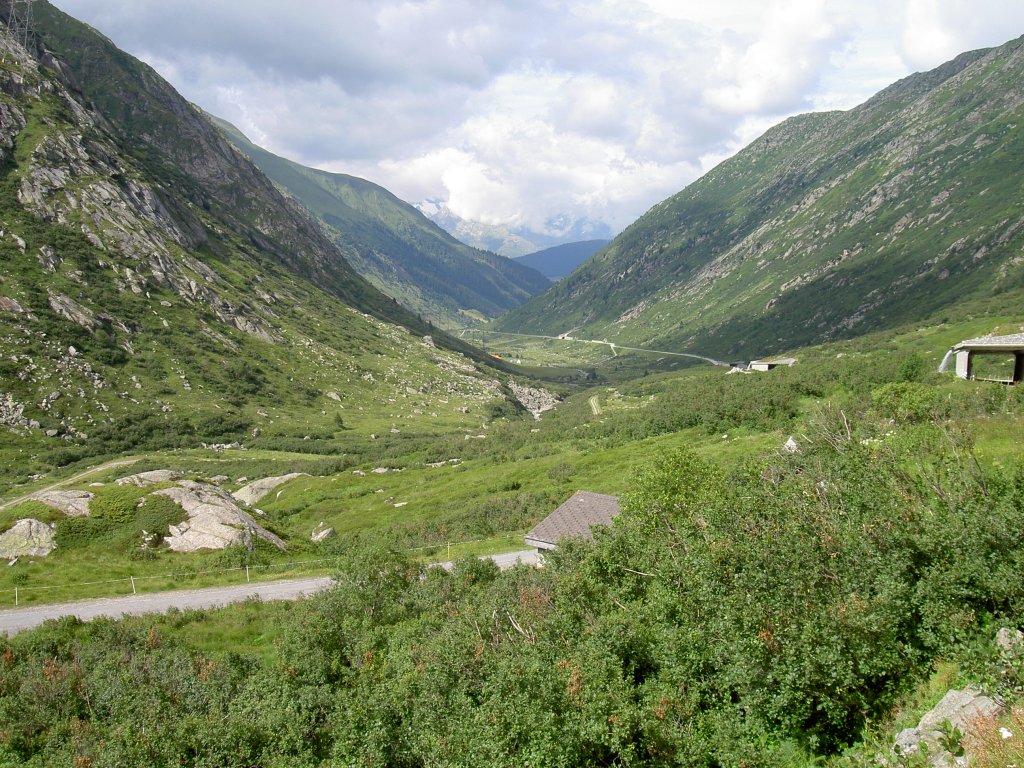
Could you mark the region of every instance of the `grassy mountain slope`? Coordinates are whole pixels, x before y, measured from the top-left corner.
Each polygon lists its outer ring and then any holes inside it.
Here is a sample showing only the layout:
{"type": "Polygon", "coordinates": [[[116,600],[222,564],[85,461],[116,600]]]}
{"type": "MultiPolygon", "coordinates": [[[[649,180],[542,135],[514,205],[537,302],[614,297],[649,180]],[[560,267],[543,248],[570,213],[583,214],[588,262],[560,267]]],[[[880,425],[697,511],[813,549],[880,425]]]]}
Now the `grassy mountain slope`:
{"type": "Polygon", "coordinates": [[[564,244],[545,249],[516,258],[517,262],[533,268],[539,271],[551,280],[559,280],[568,275],[587,259],[609,244],[609,240],[598,239],[564,244]]]}
{"type": "Polygon", "coordinates": [[[996,49],[967,53],[931,72],[907,77],[851,111],[809,114],[787,120],[675,196],[655,206],[600,254],[550,291],[498,322],[503,329],[552,333],[582,327],[580,335],[730,356],[759,355],[813,341],[852,336],[947,309],[955,315],[960,299],[1003,295],[996,303],[1017,304],[1024,281],[1024,195],[1024,37],[996,49]]]}
{"type": "MultiPolygon", "coordinates": [[[[285,198],[201,116],[152,71],[85,26],[44,3],[35,4],[40,47],[25,51],[0,28],[4,56],[0,71],[0,411],[0,458],[7,482],[85,457],[149,446],[176,447],[239,438],[281,446],[353,428],[374,432],[409,416],[402,429],[432,431],[475,421],[454,409],[502,397],[496,383],[459,356],[421,340],[432,328],[359,277],[306,213],[285,198]],[[395,401],[409,398],[408,387],[417,388],[418,414],[397,414],[395,401]]],[[[436,343],[479,356],[483,353],[436,332],[436,343]]]]}
{"type": "Polygon", "coordinates": [[[217,118],[212,118],[234,145],[251,159],[267,176],[312,213],[355,269],[382,291],[427,318],[444,325],[465,325],[464,309],[492,317],[503,313],[545,290],[550,283],[529,266],[462,244],[415,209],[383,188],[364,179],[312,169],[273,154],[251,143],[235,126],[217,118]]]}

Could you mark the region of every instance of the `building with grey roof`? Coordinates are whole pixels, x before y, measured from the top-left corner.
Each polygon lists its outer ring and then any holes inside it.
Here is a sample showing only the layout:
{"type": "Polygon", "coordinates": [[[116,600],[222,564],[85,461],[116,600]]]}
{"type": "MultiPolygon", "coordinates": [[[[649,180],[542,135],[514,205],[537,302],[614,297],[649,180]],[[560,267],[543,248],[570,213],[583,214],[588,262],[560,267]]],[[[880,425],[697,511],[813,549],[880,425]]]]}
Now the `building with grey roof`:
{"type": "Polygon", "coordinates": [[[544,550],[555,549],[562,539],[572,537],[593,540],[593,526],[610,526],[614,517],[618,515],[620,510],[617,497],[580,490],[525,535],[525,544],[544,550]]]}
{"type": "Polygon", "coordinates": [[[963,341],[955,345],[944,359],[940,371],[944,370],[949,357],[955,354],[956,362],[956,373],[960,378],[969,379],[979,378],[979,380],[996,381],[1003,383],[1014,384],[1024,380],[1024,332],[1001,336],[987,336],[963,341]],[[1012,355],[1015,360],[1010,378],[991,379],[974,376],[973,367],[974,357],[978,354],[993,354],[1012,355]]]}

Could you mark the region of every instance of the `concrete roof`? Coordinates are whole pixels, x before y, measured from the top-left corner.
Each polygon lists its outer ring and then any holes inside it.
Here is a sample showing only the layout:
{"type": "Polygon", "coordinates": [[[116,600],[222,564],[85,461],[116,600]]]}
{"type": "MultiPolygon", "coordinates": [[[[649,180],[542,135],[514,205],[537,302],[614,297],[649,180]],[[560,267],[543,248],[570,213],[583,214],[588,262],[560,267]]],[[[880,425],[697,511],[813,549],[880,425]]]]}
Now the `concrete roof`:
{"type": "Polygon", "coordinates": [[[1024,332],[1010,335],[998,336],[987,336],[963,341],[955,345],[953,349],[1001,351],[1024,351],[1024,332]]]}
{"type": "Polygon", "coordinates": [[[526,543],[542,549],[553,549],[561,539],[568,537],[578,537],[587,540],[593,540],[592,526],[599,525],[610,526],[613,519],[620,511],[617,497],[580,490],[525,535],[526,543]]]}
{"type": "Polygon", "coordinates": [[[797,362],[797,358],[787,357],[785,358],[781,358],[757,360],[751,361],[750,365],[760,364],[763,365],[776,365],[774,366],[783,365],[790,366],[797,362]]]}

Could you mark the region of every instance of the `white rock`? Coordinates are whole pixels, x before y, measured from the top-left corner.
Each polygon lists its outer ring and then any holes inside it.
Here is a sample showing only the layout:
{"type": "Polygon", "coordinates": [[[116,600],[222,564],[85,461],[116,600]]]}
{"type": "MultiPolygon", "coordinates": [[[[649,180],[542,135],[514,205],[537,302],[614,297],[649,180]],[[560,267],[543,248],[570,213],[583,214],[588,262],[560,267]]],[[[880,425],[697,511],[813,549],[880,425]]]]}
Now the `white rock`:
{"type": "Polygon", "coordinates": [[[95,495],[91,492],[75,490],[65,491],[49,490],[51,491],[43,491],[33,494],[30,498],[59,511],[70,517],[80,517],[89,515],[89,503],[95,495]]]}
{"type": "Polygon", "coordinates": [[[306,473],[290,473],[285,475],[260,479],[247,484],[232,494],[234,499],[251,506],[255,504],[274,489],[283,484],[301,476],[307,476],[306,473]]]}
{"type": "Polygon", "coordinates": [[[138,487],[144,487],[174,481],[181,477],[182,473],[177,471],[169,470],[153,470],[120,478],[115,481],[117,485],[134,485],[138,487]]]}
{"type": "Polygon", "coordinates": [[[54,531],[53,527],[35,519],[19,519],[12,528],[0,535],[0,557],[10,559],[22,557],[45,557],[56,547],[54,531]]]}
{"type": "Polygon", "coordinates": [[[239,508],[230,495],[216,486],[187,480],[180,482],[178,487],[159,490],[153,494],[166,496],[181,506],[188,515],[188,520],[170,528],[170,536],[164,538],[172,551],[190,552],[202,549],[223,549],[232,545],[240,545],[251,549],[254,535],[267,541],[280,549],[285,549],[286,545],[280,538],[261,527],[251,515],[239,508]]]}

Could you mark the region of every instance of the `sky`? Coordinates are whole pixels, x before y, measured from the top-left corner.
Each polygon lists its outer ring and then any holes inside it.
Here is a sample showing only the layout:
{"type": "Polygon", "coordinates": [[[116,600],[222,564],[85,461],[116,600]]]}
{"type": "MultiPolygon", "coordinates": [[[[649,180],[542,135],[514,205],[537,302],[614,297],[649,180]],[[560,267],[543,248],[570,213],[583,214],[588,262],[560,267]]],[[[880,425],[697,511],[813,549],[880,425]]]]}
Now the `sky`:
{"type": "Polygon", "coordinates": [[[465,220],[552,233],[559,221],[597,220],[617,232],[786,117],[808,111],[852,108],[900,77],[935,67],[966,50],[999,45],[1024,33],[1024,2],[1013,0],[297,0],[55,0],[59,8],[93,26],[123,48],[151,65],[189,100],[238,126],[253,142],[302,164],[370,179],[412,203],[438,199],[465,220]]]}

